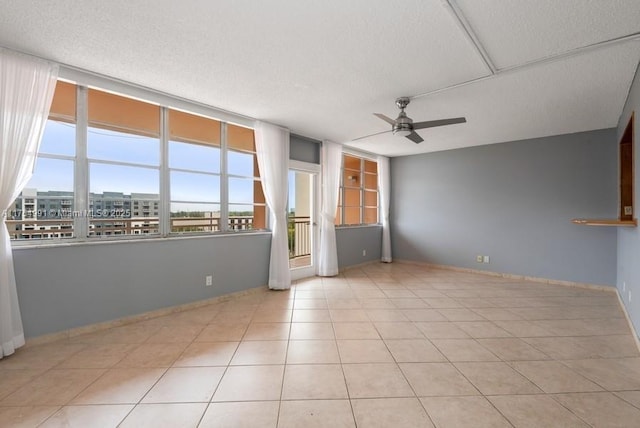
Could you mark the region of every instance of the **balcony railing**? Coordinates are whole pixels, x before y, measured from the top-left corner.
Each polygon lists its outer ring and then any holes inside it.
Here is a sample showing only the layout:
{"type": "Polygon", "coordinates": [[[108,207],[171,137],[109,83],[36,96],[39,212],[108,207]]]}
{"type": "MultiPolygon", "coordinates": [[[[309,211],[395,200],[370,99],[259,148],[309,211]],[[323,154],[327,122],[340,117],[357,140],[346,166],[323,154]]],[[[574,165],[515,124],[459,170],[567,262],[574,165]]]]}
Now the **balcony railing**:
{"type": "Polygon", "coordinates": [[[289,217],[289,245],[290,259],[298,257],[307,256],[311,254],[311,239],[312,229],[309,217],[289,217]]]}

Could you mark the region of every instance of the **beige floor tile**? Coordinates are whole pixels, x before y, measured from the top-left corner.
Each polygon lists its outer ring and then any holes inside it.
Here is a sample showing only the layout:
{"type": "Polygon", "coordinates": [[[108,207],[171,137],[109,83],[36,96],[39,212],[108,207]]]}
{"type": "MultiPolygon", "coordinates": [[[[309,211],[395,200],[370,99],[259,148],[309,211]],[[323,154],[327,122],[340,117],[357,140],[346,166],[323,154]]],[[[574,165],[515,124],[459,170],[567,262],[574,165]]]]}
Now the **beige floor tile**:
{"type": "Polygon", "coordinates": [[[410,320],[404,315],[403,310],[397,309],[367,309],[366,314],[371,321],[376,322],[407,322],[410,320]]]}
{"type": "Polygon", "coordinates": [[[280,405],[280,401],[263,401],[259,402],[240,402],[218,403],[211,403],[208,408],[198,428],[276,428],[278,419],[278,414],[280,405]]]}
{"type": "Polygon", "coordinates": [[[101,377],[76,397],[71,403],[75,405],[102,404],[137,404],[143,397],[153,386],[166,370],[162,368],[134,368],[132,369],[110,369],[101,377]]]}
{"type": "Polygon", "coordinates": [[[522,340],[538,349],[553,359],[574,359],[593,358],[599,356],[594,352],[586,349],[579,346],[574,337],[537,337],[533,338],[523,338],[522,340]]]}
{"type": "Polygon", "coordinates": [[[294,304],[294,309],[326,309],[328,308],[327,304],[327,300],[325,298],[319,299],[297,299],[297,295],[294,304]]]}
{"type": "MultiPolygon", "coordinates": [[[[290,309],[258,309],[253,315],[250,322],[285,322],[283,323],[291,322],[291,317],[294,312],[290,309]]],[[[294,302],[294,309],[301,309],[296,307],[294,302]]]]}
{"type": "Polygon", "coordinates": [[[305,310],[295,310],[294,309],[291,322],[331,322],[331,317],[328,310],[324,309],[309,309],[305,310]]]}
{"type": "Polygon", "coordinates": [[[350,363],[372,363],[393,362],[394,360],[391,354],[382,340],[338,340],[337,343],[340,356],[340,360],[343,364],[350,363]]]}
{"type": "Polygon", "coordinates": [[[94,405],[90,406],[65,406],[48,419],[44,424],[40,425],[41,428],[82,427],[102,428],[117,427],[118,425],[134,407],[133,405],[94,405]]]}
{"type": "Polygon", "coordinates": [[[496,356],[481,345],[475,339],[431,339],[432,343],[451,361],[458,361],[462,362],[467,361],[495,361],[499,360],[496,356]]]}
{"type": "Polygon", "coordinates": [[[188,345],[187,343],[146,344],[140,345],[121,360],[115,367],[122,368],[139,368],[162,367],[169,367],[177,360],[188,345]]]}
{"type": "Polygon", "coordinates": [[[180,403],[176,404],[143,404],[137,405],[121,424],[119,428],[191,428],[196,426],[204,413],[207,406],[205,403],[180,403]]]}
{"type": "MultiPolygon", "coordinates": [[[[446,296],[443,292],[436,290],[428,288],[422,288],[418,289],[412,289],[413,293],[424,300],[426,298],[446,298],[446,296]]],[[[425,285],[426,286],[430,287],[431,286],[425,285]]]]}
{"type": "Polygon", "coordinates": [[[588,351],[593,355],[604,358],[614,358],[635,357],[639,357],[638,348],[632,335],[628,334],[624,335],[592,336],[582,337],[576,337],[572,339],[577,345],[588,351]]]}
{"type": "MultiPolygon", "coordinates": [[[[640,363],[635,367],[630,367],[624,364],[625,361],[634,361],[627,359],[584,359],[582,360],[572,360],[564,361],[564,364],[597,384],[610,391],[633,390],[640,390],[640,363]]],[[[581,392],[579,391],[565,391],[568,392],[581,392]]]]}
{"type": "MultiPolygon", "coordinates": [[[[362,307],[360,300],[356,299],[354,294],[353,297],[343,298],[335,297],[331,297],[327,296],[327,304],[328,308],[333,309],[358,309],[362,307]]],[[[335,294],[331,295],[331,296],[335,296],[335,294]]]]}
{"type": "Polygon", "coordinates": [[[559,362],[555,361],[520,361],[510,363],[515,369],[534,383],[546,393],[581,392],[601,391],[602,389],[596,384],[559,362]]]}
{"type": "Polygon", "coordinates": [[[640,424],[640,410],[634,407],[621,399],[610,393],[576,393],[572,394],[565,394],[555,395],[552,397],[566,407],[583,420],[595,427],[612,428],[617,427],[621,428],[637,426],[640,424]]]}
{"type": "Polygon", "coordinates": [[[463,375],[480,390],[483,395],[529,394],[543,393],[543,392],[526,378],[513,369],[507,364],[503,362],[474,362],[470,363],[456,363],[454,364],[463,375]]]}
{"type": "Polygon", "coordinates": [[[353,287],[356,298],[363,300],[368,299],[387,299],[387,296],[379,289],[373,287],[364,289],[362,288],[357,288],[353,287]]]}
{"type": "Polygon", "coordinates": [[[285,369],[284,381],[282,395],[282,400],[330,399],[344,399],[348,398],[344,375],[340,364],[326,365],[313,364],[311,365],[288,365],[285,369]]]}
{"type": "Polygon", "coordinates": [[[451,363],[400,363],[400,368],[408,380],[418,397],[419,396],[448,396],[471,395],[479,395],[478,391],[451,363]]]}
{"type": "Polygon", "coordinates": [[[56,366],[78,352],[86,348],[85,344],[52,344],[20,348],[12,355],[0,360],[0,369],[48,369],[56,366]]]}
{"type": "Polygon", "coordinates": [[[427,412],[438,428],[480,428],[484,427],[488,428],[511,427],[511,425],[495,408],[485,397],[434,397],[420,398],[427,412]]]}
{"type": "Polygon", "coordinates": [[[370,321],[365,310],[363,309],[330,309],[331,320],[335,323],[344,322],[368,322],[370,321]]]}
{"type": "Polygon", "coordinates": [[[190,325],[174,325],[161,327],[158,331],[151,335],[145,343],[191,343],[198,335],[202,331],[204,327],[203,325],[192,324],[190,325]]]}
{"type": "Polygon", "coordinates": [[[17,369],[13,370],[0,370],[0,400],[1,400],[21,387],[34,379],[38,376],[42,375],[45,371],[44,369],[17,369]]]}
{"type": "Polygon", "coordinates": [[[553,336],[552,333],[540,326],[535,324],[531,321],[515,320],[508,320],[506,321],[495,321],[496,324],[516,337],[546,337],[553,336]]]}
{"type": "Polygon", "coordinates": [[[418,322],[414,325],[429,339],[438,339],[461,338],[469,338],[469,335],[462,330],[453,323],[451,322],[418,322]]]}
{"type": "Polygon", "coordinates": [[[189,367],[187,368],[170,368],[160,379],[146,395],[142,401],[144,403],[167,403],[190,402],[209,402],[225,371],[225,367],[189,367]]]}
{"type": "Polygon", "coordinates": [[[57,406],[37,406],[15,407],[0,407],[0,426],[8,428],[32,428],[38,426],[57,411],[61,407],[57,406]]]}
{"type": "Polygon", "coordinates": [[[396,362],[444,362],[446,359],[431,342],[425,339],[402,339],[398,340],[386,340],[384,341],[396,362]]]}
{"type": "Polygon", "coordinates": [[[246,327],[252,319],[254,314],[255,310],[235,310],[231,309],[231,310],[220,311],[219,313],[215,315],[209,324],[216,325],[243,325],[246,327]]]}
{"type": "Polygon", "coordinates": [[[291,323],[291,331],[290,340],[331,340],[335,339],[334,331],[332,323],[291,323]]]}
{"type": "Polygon", "coordinates": [[[352,400],[352,406],[358,428],[384,428],[391,427],[398,428],[433,427],[431,421],[417,398],[382,398],[378,399],[358,399],[352,400]]]}
{"type": "Polygon", "coordinates": [[[495,338],[512,337],[512,335],[492,322],[488,321],[466,321],[464,322],[456,322],[455,324],[473,338],[495,338]]]}
{"type": "Polygon", "coordinates": [[[501,359],[505,361],[532,360],[546,360],[550,359],[547,355],[527,343],[523,339],[515,338],[492,338],[490,339],[478,339],[479,343],[496,355],[501,359]]]}
{"type": "Polygon", "coordinates": [[[438,310],[444,317],[450,321],[485,321],[485,319],[481,316],[475,312],[469,309],[463,308],[442,308],[438,310]]]}
{"type": "Polygon", "coordinates": [[[256,365],[279,364],[284,364],[287,351],[287,341],[244,341],[240,343],[234,356],[231,361],[230,365],[256,365]]]}
{"type": "Polygon", "coordinates": [[[140,345],[134,344],[92,344],[71,356],[59,364],[56,368],[108,368],[112,367],[123,359],[127,355],[140,345]]]}
{"type": "Polygon", "coordinates": [[[30,382],[25,384],[0,402],[1,406],[42,406],[65,405],[79,393],[101,376],[106,371],[103,369],[52,369],[37,377],[30,382]]]}
{"type": "Polygon", "coordinates": [[[185,367],[196,366],[221,366],[228,365],[236,350],[240,342],[194,342],[188,346],[174,364],[174,366],[185,367]]]}
{"type": "Polygon", "coordinates": [[[396,305],[390,299],[382,298],[377,299],[375,298],[366,298],[361,300],[360,301],[363,309],[397,309],[396,305]]]}
{"type": "Polygon", "coordinates": [[[375,322],[374,324],[380,335],[384,339],[411,339],[424,338],[424,335],[418,330],[412,322],[375,322]]]}
{"type": "Polygon", "coordinates": [[[212,401],[216,402],[225,401],[245,401],[280,400],[280,395],[284,370],[284,366],[280,365],[272,365],[268,366],[245,366],[229,367],[223,377],[213,397],[212,401]]]}
{"type": "Polygon", "coordinates": [[[432,308],[452,309],[459,308],[463,308],[463,305],[455,300],[445,296],[446,297],[429,297],[423,298],[423,301],[428,304],[432,308]]]}
{"type": "Polygon", "coordinates": [[[339,428],[355,428],[355,424],[350,404],[348,400],[309,400],[307,401],[283,401],[281,405],[279,416],[278,428],[297,428],[301,427],[310,428],[322,428],[326,427],[339,428]]]}
{"type": "Polygon", "coordinates": [[[335,340],[290,340],[286,360],[287,364],[310,364],[317,363],[321,364],[340,363],[337,345],[335,340]]]}
{"type": "Polygon", "coordinates": [[[147,325],[140,323],[135,323],[133,324],[113,328],[104,332],[100,340],[100,343],[107,344],[140,344],[145,342],[162,327],[158,324],[154,325],[147,325]]]}
{"type": "Polygon", "coordinates": [[[343,367],[350,398],[374,398],[407,397],[413,397],[414,393],[400,370],[396,364],[388,364],[381,363],[377,364],[343,364],[343,367]]]}
{"type": "Polygon", "coordinates": [[[640,391],[623,391],[619,392],[617,392],[614,394],[621,398],[627,402],[640,409],[640,391]]]}
{"type": "Polygon", "coordinates": [[[399,309],[425,309],[429,307],[424,301],[414,296],[413,298],[392,298],[390,299],[394,306],[399,309]]]}
{"type": "Polygon", "coordinates": [[[323,299],[325,298],[325,294],[324,290],[320,289],[312,290],[306,290],[300,289],[302,290],[296,290],[295,294],[295,298],[296,300],[305,299],[323,299]]]}
{"type": "Polygon", "coordinates": [[[287,340],[289,336],[290,323],[256,323],[254,322],[249,325],[243,337],[243,341],[280,340],[287,340]]]}
{"type": "Polygon", "coordinates": [[[575,428],[588,428],[589,426],[568,410],[546,395],[510,395],[508,396],[495,396],[487,397],[502,414],[512,423],[515,428],[529,428],[552,427],[575,428]]]}
{"type": "Polygon", "coordinates": [[[507,309],[499,308],[475,308],[472,310],[487,320],[495,321],[504,320],[519,320],[522,318],[515,313],[507,309]]]}
{"type": "Polygon", "coordinates": [[[358,322],[350,323],[347,322],[343,323],[337,323],[333,324],[336,339],[380,339],[378,332],[372,323],[368,322],[358,322]]]}
{"type": "Polygon", "coordinates": [[[228,324],[216,323],[207,325],[195,339],[196,342],[207,342],[230,341],[240,341],[243,337],[248,325],[243,323],[239,324],[234,324],[232,323],[228,324]]]}
{"type": "Polygon", "coordinates": [[[438,310],[434,309],[403,309],[402,311],[405,317],[409,320],[413,322],[446,322],[447,320],[438,310]]]}

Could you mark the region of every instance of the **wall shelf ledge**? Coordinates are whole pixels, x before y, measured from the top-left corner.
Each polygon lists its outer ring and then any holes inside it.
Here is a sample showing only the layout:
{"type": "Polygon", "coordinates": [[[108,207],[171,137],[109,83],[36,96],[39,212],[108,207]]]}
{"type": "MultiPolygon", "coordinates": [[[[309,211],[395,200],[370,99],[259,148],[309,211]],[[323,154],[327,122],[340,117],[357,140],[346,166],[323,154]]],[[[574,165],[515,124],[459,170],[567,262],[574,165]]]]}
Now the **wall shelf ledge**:
{"type": "Polygon", "coordinates": [[[590,226],[602,226],[625,227],[637,227],[637,219],[626,220],[614,219],[587,219],[577,218],[571,220],[574,224],[590,226]]]}

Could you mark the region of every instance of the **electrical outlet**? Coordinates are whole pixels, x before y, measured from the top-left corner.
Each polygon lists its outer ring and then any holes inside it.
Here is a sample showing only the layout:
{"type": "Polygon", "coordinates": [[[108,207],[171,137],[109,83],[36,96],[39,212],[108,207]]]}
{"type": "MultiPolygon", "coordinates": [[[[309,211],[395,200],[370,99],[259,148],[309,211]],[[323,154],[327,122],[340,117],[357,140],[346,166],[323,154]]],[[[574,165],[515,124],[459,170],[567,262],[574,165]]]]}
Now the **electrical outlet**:
{"type": "Polygon", "coordinates": [[[490,263],[490,259],[489,256],[484,256],[483,259],[483,263],[487,263],[486,264],[490,263]]]}
{"type": "Polygon", "coordinates": [[[481,255],[477,255],[476,258],[476,262],[479,263],[483,263],[483,256],[481,255]]]}
{"type": "Polygon", "coordinates": [[[362,251],[362,255],[363,257],[366,256],[366,249],[363,249],[362,251]]]}
{"type": "Polygon", "coordinates": [[[633,214],[633,211],[632,206],[625,206],[624,209],[624,215],[629,216],[633,214]]]}
{"type": "Polygon", "coordinates": [[[213,284],[213,275],[207,275],[205,278],[205,286],[212,286],[213,284]]]}

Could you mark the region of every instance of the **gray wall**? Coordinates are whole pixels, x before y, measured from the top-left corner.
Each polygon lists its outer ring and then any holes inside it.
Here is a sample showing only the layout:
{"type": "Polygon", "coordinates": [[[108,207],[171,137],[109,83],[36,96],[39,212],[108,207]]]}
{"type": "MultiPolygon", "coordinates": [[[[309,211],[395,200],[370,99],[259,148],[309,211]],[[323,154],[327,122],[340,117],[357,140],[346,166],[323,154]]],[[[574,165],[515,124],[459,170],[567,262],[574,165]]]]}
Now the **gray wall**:
{"type": "Polygon", "coordinates": [[[173,306],[266,285],[268,278],[270,234],[242,235],[109,243],[32,248],[14,247],[14,261],[18,293],[26,337],[33,337],[99,322],[111,320],[165,307],[173,306]],[[204,287],[206,274],[214,274],[213,287],[204,287]]]}
{"type": "Polygon", "coordinates": [[[338,264],[340,269],[372,261],[380,260],[381,252],[382,226],[373,226],[351,227],[336,228],[336,235],[338,254],[338,264]],[[363,257],[363,250],[367,252],[363,257]]]}
{"type": "Polygon", "coordinates": [[[320,164],[320,148],[321,144],[320,141],[315,140],[305,137],[293,134],[290,135],[290,159],[300,161],[317,164],[320,164]]]}
{"type": "MultiPolygon", "coordinates": [[[[634,325],[636,332],[640,334],[640,228],[618,228],[618,247],[617,286],[628,313],[634,325]],[[628,298],[631,291],[631,299],[628,298]]],[[[640,125],[638,121],[640,114],[640,75],[637,71],[617,129],[617,137],[619,142],[633,111],[635,111],[634,136],[634,163],[635,167],[634,188],[634,206],[635,214],[633,218],[637,218],[640,211],[640,150],[638,146],[640,125]]]]}
{"type": "Polygon", "coordinates": [[[572,217],[616,218],[617,179],[615,130],[609,129],[461,149],[392,159],[391,226],[394,259],[404,259],[543,278],[609,285],[614,285],[616,278],[616,228],[578,226],[571,223],[572,217]],[[476,255],[490,255],[490,264],[476,264],[476,255]]]}

